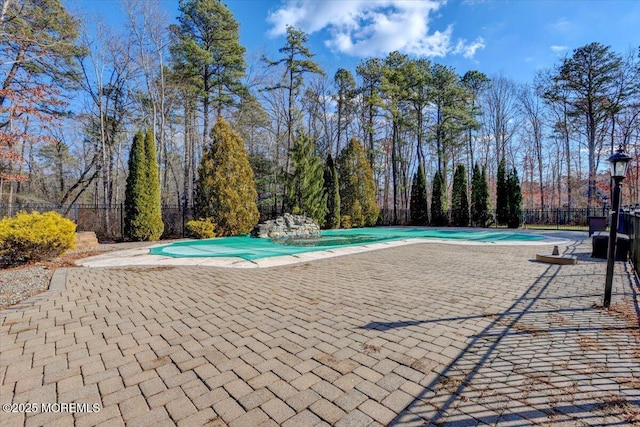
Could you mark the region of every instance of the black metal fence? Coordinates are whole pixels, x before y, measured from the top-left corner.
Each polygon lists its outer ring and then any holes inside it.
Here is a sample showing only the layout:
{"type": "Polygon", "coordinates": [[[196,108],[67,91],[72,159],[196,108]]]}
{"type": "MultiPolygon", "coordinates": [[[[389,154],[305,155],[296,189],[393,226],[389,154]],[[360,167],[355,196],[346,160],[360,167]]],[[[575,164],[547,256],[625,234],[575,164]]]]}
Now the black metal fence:
{"type": "MultiPolygon", "coordinates": [[[[522,210],[522,228],[548,229],[567,230],[588,230],[589,217],[597,217],[606,216],[606,212],[599,208],[594,208],[590,209],[584,208],[556,208],[550,209],[522,210]]],[[[382,209],[380,217],[383,225],[406,225],[410,224],[410,213],[408,209],[398,209],[396,213],[397,221],[394,221],[394,214],[393,209],[382,209]]],[[[491,226],[498,228],[500,226],[494,222],[491,226]]],[[[495,210],[493,214],[495,219],[495,210]]]]}
{"type": "Polygon", "coordinates": [[[523,210],[523,228],[542,228],[572,230],[586,230],[588,227],[589,217],[604,217],[608,213],[601,208],[576,208],[572,209],[564,208],[557,208],[555,209],[547,209],[523,210]]]}
{"type": "Polygon", "coordinates": [[[621,211],[622,212],[619,230],[621,232],[629,235],[630,241],[630,260],[634,267],[636,273],[640,274],[640,205],[635,205],[622,208],[621,211]]]}
{"type": "MultiPolygon", "coordinates": [[[[78,231],[94,231],[101,241],[114,241],[123,240],[124,204],[112,205],[78,204],[66,205],[39,203],[0,204],[0,218],[11,216],[20,211],[36,211],[40,212],[55,211],[76,223],[78,231]]],[[[564,230],[588,230],[588,218],[595,216],[603,216],[607,214],[601,209],[560,209],[530,210],[523,210],[523,228],[553,229],[564,230]]],[[[176,205],[162,206],[162,214],[164,225],[163,238],[177,238],[185,236],[185,223],[194,218],[193,209],[176,205]]],[[[410,225],[410,213],[408,209],[399,209],[396,214],[398,219],[394,222],[394,214],[392,209],[382,209],[380,218],[383,225],[410,225]]],[[[272,206],[259,206],[261,221],[273,218],[281,214],[280,210],[272,206]]]]}

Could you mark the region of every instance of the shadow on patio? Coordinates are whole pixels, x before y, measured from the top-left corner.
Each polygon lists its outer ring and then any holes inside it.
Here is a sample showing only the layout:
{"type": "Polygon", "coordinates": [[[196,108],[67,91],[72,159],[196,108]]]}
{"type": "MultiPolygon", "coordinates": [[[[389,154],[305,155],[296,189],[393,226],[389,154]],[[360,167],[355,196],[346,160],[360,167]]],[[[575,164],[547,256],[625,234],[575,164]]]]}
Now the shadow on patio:
{"type": "Polygon", "coordinates": [[[574,425],[640,425],[640,312],[638,308],[639,282],[627,265],[624,274],[617,274],[617,287],[610,310],[603,309],[599,303],[605,274],[590,274],[588,280],[581,274],[573,274],[571,269],[550,265],[506,311],[472,316],[390,322],[371,322],[362,328],[383,331],[399,328],[420,329],[440,322],[459,322],[486,317],[492,320],[481,332],[470,337],[466,346],[451,362],[422,384],[424,390],[389,425],[444,425],[469,426],[481,424],[510,424],[515,425],[568,422],[574,425]]]}

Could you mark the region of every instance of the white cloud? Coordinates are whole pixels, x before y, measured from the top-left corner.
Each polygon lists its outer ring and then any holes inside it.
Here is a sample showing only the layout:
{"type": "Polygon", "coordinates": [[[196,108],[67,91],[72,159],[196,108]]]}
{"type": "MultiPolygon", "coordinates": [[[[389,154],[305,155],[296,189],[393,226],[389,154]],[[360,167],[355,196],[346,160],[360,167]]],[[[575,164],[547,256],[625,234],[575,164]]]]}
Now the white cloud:
{"type": "Polygon", "coordinates": [[[453,26],[449,26],[443,31],[429,31],[430,14],[438,10],[447,0],[359,0],[341,1],[289,0],[284,5],[268,16],[267,20],[272,26],[269,35],[273,37],[285,34],[287,26],[292,26],[310,34],[325,30],[328,37],[324,42],[327,47],[338,52],[363,57],[384,54],[397,50],[405,53],[431,57],[442,57],[449,53],[460,54],[471,59],[477,50],[484,47],[484,41],[480,38],[468,45],[465,40],[460,40],[453,46],[452,38],[453,26]]]}
{"type": "Polygon", "coordinates": [[[458,54],[462,54],[462,56],[469,59],[474,57],[477,50],[482,49],[486,46],[483,37],[478,37],[473,43],[469,44],[466,43],[466,39],[459,39],[455,47],[451,53],[458,54]]]}
{"type": "Polygon", "coordinates": [[[568,46],[560,45],[554,45],[550,46],[551,51],[552,51],[555,53],[560,53],[566,51],[568,48],[568,46]]]}
{"type": "Polygon", "coordinates": [[[574,24],[569,20],[566,18],[562,17],[551,23],[551,28],[557,32],[566,33],[573,31],[574,28],[574,24]]]}

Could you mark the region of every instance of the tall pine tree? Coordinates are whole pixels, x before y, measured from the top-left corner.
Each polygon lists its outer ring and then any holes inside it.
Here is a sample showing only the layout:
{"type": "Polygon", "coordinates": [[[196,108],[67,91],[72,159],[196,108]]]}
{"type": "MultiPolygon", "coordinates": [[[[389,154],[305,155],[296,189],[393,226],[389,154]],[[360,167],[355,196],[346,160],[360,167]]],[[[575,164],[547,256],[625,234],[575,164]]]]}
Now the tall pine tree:
{"type": "Polygon", "coordinates": [[[256,203],[257,195],[252,170],[249,163],[243,141],[222,117],[218,117],[218,121],[212,130],[212,143],[205,151],[198,169],[198,178],[195,202],[195,209],[196,217],[200,219],[209,218],[216,227],[216,235],[225,236],[248,233],[259,220],[259,213],[256,203]]]}
{"type": "Polygon", "coordinates": [[[327,212],[325,218],[325,228],[332,229],[340,227],[340,204],[339,181],[337,169],[331,154],[329,154],[324,169],[324,191],[326,196],[327,206],[327,212]]]}
{"type": "Polygon", "coordinates": [[[298,133],[291,155],[293,167],[293,172],[289,179],[289,209],[296,214],[301,214],[310,217],[320,226],[324,225],[327,206],[327,201],[324,189],[324,176],[323,163],[320,157],[314,154],[314,144],[309,135],[305,133],[298,133]]]}
{"type": "Polygon", "coordinates": [[[452,193],[452,224],[455,226],[465,227],[469,225],[470,218],[469,217],[469,206],[467,194],[467,185],[466,170],[463,164],[459,164],[455,170],[452,193]]]}
{"type": "Polygon", "coordinates": [[[420,164],[417,171],[414,176],[411,190],[410,211],[411,223],[414,225],[426,225],[429,223],[428,212],[428,204],[426,183],[426,179],[423,166],[420,164]]]}
{"type": "Polygon", "coordinates": [[[438,226],[444,226],[448,224],[446,196],[446,190],[443,177],[441,173],[437,171],[433,180],[433,185],[431,205],[431,225],[438,226]]]}
{"type": "MultiPolygon", "coordinates": [[[[285,173],[289,175],[291,167],[291,160],[289,154],[294,142],[294,129],[300,117],[297,107],[296,101],[304,82],[304,74],[309,73],[324,74],[319,65],[311,59],[314,57],[307,45],[308,39],[307,34],[291,26],[287,26],[286,30],[287,34],[286,45],[278,50],[284,56],[276,60],[263,59],[270,67],[284,65],[284,73],[282,82],[265,89],[269,91],[278,90],[285,90],[287,99],[286,125],[287,131],[287,156],[285,166],[285,173]]],[[[283,205],[287,206],[287,199],[290,195],[285,192],[283,200],[283,205]]]]}
{"type": "Polygon", "coordinates": [[[238,104],[246,89],[241,81],[245,74],[246,63],[244,59],[245,49],[240,43],[239,34],[239,25],[229,8],[219,0],[179,0],[179,8],[178,25],[169,26],[172,37],[172,42],[169,48],[171,52],[174,71],[182,77],[182,82],[190,86],[189,92],[198,95],[202,105],[203,115],[203,142],[209,137],[209,123],[211,108],[215,108],[217,116],[221,115],[224,107],[238,104]]]}

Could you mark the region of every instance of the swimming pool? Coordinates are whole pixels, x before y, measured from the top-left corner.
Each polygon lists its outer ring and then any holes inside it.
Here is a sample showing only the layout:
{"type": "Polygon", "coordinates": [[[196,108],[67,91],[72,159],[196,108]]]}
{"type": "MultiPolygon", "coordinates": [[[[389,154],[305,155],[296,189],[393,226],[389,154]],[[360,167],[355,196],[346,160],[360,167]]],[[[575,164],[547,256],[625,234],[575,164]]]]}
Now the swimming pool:
{"type": "Polygon", "coordinates": [[[504,231],[456,229],[438,229],[411,227],[373,227],[341,230],[324,230],[319,237],[276,240],[255,238],[248,236],[240,236],[176,242],[166,245],[150,248],[150,254],[167,256],[176,258],[193,257],[238,257],[249,261],[265,258],[319,251],[333,250],[337,248],[412,239],[433,239],[488,243],[507,243],[544,241],[547,237],[541,235],[504,231]]]}

